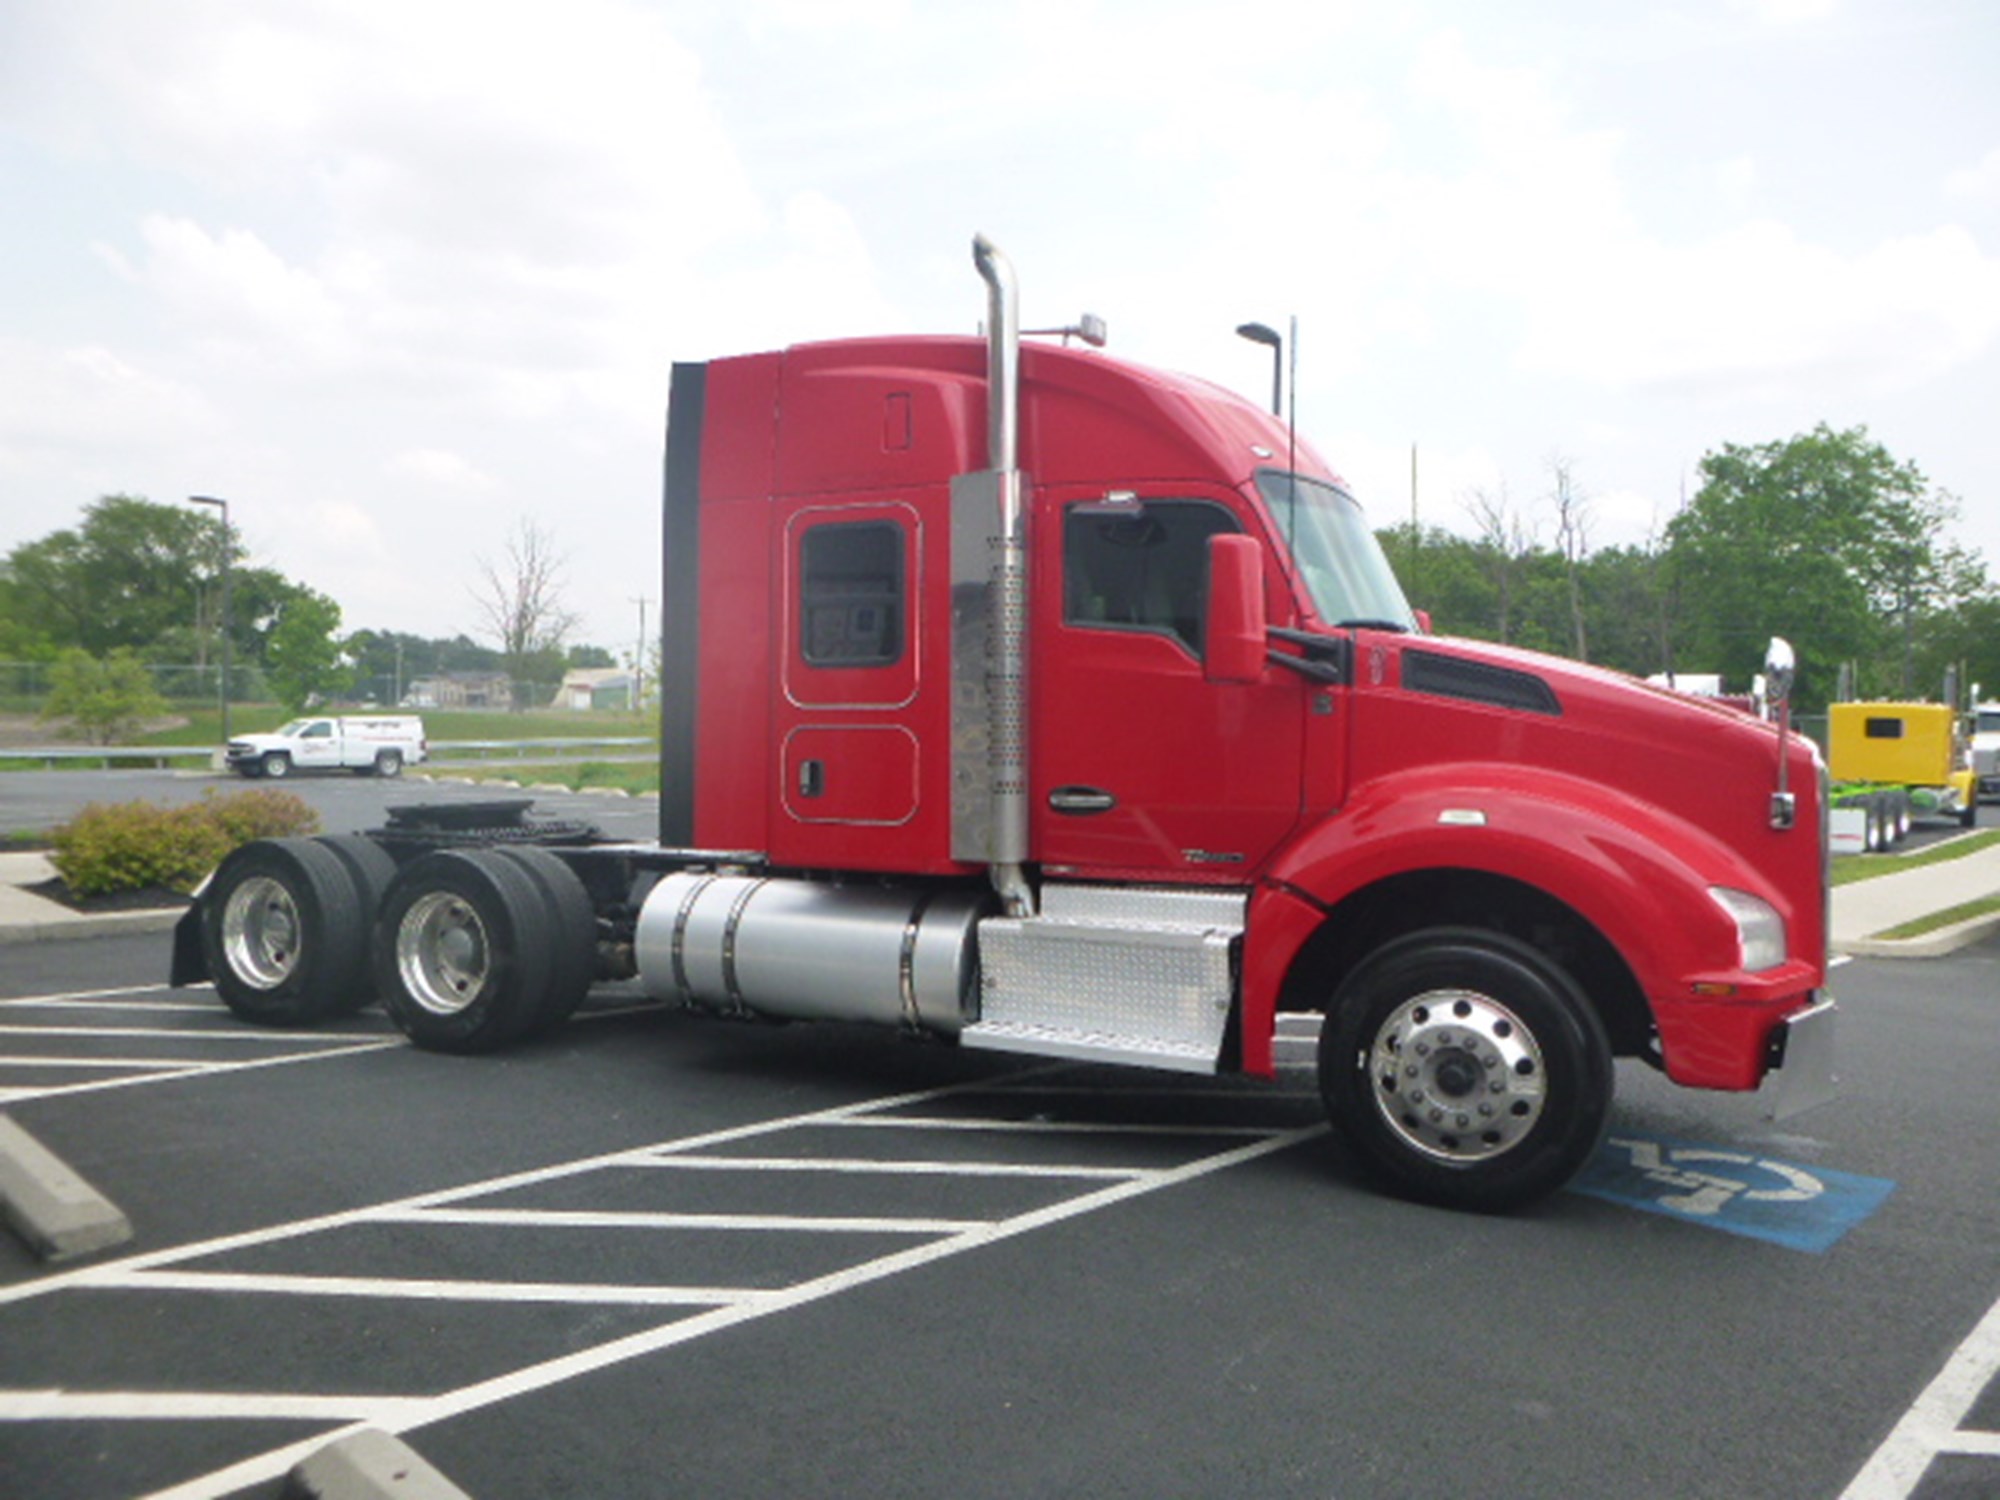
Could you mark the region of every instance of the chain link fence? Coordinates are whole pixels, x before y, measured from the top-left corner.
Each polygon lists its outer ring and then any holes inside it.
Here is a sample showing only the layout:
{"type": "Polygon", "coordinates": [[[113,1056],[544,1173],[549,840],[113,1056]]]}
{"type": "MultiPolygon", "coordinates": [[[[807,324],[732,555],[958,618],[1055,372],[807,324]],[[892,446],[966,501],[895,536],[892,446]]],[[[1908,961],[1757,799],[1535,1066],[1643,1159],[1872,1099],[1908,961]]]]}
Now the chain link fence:
{"type": "MultiPolygon", "coordinates": [[[[169,664],[147,664],[157,692],[170,703],[211,704],[220,701],[222,669],[219,665],[169,664]]],[[[52,690],[52,662],[0,662],[0,712],[38,714],[52,690]]],[[[230,669],[230,702],[269,702],[272,696],[260,667],[235,663],[230,669]]]]}

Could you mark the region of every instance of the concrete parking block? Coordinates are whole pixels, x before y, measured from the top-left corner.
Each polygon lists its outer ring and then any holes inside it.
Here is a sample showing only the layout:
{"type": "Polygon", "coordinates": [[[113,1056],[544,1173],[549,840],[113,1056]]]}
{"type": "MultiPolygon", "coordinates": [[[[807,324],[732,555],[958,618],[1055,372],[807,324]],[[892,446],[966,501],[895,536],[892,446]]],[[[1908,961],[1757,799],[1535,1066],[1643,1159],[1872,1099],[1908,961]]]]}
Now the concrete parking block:
{"type": "Polygon", "coordinates": [[[123,1212],[7,1116],[0,1116],[0,1210],[10,1227],[44,1260],[62,1260],[120,1244],[132,1237],[132,1227],[123,1212]]]}
{"type": "Polygon", "coordinates": [[[283,1500],[418,1500],[472,1500],[469,1496],[400,1440],[378,1429],[364,1429],[327,1445],[296,1466],[288,1475],[282,1494],[283,1500]]]}

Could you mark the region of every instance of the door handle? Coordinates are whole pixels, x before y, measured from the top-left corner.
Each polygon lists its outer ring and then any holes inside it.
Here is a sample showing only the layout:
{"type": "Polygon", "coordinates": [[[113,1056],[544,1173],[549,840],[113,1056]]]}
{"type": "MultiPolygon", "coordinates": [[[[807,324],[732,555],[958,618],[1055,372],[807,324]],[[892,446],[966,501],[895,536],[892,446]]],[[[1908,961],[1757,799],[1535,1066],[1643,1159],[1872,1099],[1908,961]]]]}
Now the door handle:
{"type": "Polygon", "coordinates": [[[823,795],[825,788],[825,764],[817,759],[807,759],[800,764],[798,774],[798,793],[803,798],[817,798],[823,795]]]}
{"type": "Polygon", "coordinates": [[[1072,785],[1055,788],[1048,794],[1048,806],[1055,812],[1070,815],[1093,815],[1113,810],[1117,804],[1115,796],[1110,792],[1093,787],[1072,785]]]}

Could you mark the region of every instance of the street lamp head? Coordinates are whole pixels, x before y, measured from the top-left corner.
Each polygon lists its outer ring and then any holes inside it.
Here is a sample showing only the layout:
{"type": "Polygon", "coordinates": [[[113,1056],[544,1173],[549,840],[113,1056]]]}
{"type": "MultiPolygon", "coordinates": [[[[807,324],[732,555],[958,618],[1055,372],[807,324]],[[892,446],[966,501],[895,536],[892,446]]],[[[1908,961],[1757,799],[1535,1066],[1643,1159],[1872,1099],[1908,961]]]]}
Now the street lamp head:
{"type": "Polygon", "coordinates": [[[1238,326],[1236,330],[1238,335],[1253,342],[1275,349],[1280,347],[1282,343],[1281,335],[1266,325],[1254,322],[1249,322],[1238,326]]]}

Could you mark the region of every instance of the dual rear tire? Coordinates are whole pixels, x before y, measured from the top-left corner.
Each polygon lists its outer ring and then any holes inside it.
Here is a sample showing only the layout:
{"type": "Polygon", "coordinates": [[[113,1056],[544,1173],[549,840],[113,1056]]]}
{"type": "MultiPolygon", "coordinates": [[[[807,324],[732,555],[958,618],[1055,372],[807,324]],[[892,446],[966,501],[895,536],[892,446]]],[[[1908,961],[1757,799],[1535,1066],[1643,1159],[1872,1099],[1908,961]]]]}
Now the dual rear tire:
{"type": "Polygon", "coordinates": [[[561,860],[541,849],[489,847],[427,853],[406,866],[388,892],[376,925],[373,959],[375,980],[393,1022],[418,1045],[437,1052],[490,1052],[560,1024],[576,1011],[596,974],[595,916],[580,880],[561,860]]]}
{"type": "Polygon", "coordinates": [[[419,856],[400,869],[380,845],[362,836],[258,840],[231,853],[218,868],[201,900],[200,938],[207,971],[224,1003],[245,1021],[274,1026],[308,1025],[357,1011],[379,997],[395,1024],[419,1046],[446,1052],[489,1052],[558,1025],[574,1014],[597,974],[595,910],[578,875],[559,858],[540,848],[487,847],[439,851],[419,856]]]}

